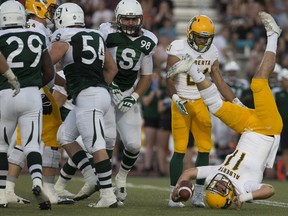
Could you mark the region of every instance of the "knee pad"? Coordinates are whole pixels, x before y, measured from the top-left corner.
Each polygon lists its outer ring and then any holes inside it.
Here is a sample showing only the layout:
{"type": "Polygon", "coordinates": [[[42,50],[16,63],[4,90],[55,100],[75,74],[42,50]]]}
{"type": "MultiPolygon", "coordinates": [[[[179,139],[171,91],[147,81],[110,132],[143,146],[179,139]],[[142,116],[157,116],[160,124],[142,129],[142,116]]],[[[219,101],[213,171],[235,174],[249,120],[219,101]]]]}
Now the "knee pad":
{"type": "Polygon", "coordinates": [[[61,158],[61,154],[59,150],[59,148],[53,147],[45,147],[43,153],[42,157],[42,161],[43,167],[58,168],[59,168],[59,162],[61,158]]]}
{"type": "Polygon", "coordinates": [[[200,94],[201,96],[204,100],[204,102],[208,107],[211,113],[216,113],[222,106],[223,102],[221,98],[220,94],[215,84],[212,84],[211,86],[206,89],[200,91],[200,94]]]}
{"type": "Polygon", "coordinates": [[[19,166],[22,168],[25,166],[26,159],[26,155],[25,154],[21,148],[22,147],[18,148],[17,146],[15,147],[14,147],[10,153],[9,157],[8,158],[8,162],[19,166]]]}
{"type": "Polygon", "coordinates": [[[61,125],[58,130],[57,135],[57,139],[58,143],[62,146],[66,144],[74,142],[78,136],[77,134],[77,136],[73,134],[68,133],[65,129],[65,124],[61,124],[61,125]]]}
{"type": "Polygon", "coordinates": [[[134,154],[136,154],[140,152],[141,145],[140,143],[138,144],[132,143],[128,143],[125,145],[125,149],[130,152],[134,154]]]}

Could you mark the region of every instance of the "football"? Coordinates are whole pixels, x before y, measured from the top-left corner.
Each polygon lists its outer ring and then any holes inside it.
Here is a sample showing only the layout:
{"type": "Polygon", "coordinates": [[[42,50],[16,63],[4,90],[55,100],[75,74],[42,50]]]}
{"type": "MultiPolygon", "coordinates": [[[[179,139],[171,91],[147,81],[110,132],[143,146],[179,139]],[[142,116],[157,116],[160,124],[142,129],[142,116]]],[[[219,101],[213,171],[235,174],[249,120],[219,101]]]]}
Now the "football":
{"type": "Polygon", "coordinates": [[[185,201],[189,200],[192,196],[194,191],[194,185],[189,181],[181,181],[179,184],[178,194],[181,198],[181,201],[185,201]]]}

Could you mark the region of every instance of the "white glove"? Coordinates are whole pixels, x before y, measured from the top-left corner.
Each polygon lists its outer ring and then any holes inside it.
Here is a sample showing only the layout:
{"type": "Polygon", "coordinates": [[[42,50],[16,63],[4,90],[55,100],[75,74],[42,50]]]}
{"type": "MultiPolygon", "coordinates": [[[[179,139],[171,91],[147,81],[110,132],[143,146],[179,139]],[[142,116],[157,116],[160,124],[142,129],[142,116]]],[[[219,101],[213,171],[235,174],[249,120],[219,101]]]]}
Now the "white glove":
{"type": "Polygon", "coordinates": [[[138,101],[139,95],[135,92],[134,92],[129,96],[123,98],[123,99],[118,106],[118,109],[123,112],[127,112],[135,103],[136,105],[137,99],[138,101]]]}
{"type": "Polygon", "coordinates": [[[112,94],[112,100],[115,105],[117,105],[123,98],[122,92],[119,87],[116,83],[112,82],[109,86],[111,94],[112,94]]]}
{"type": "Polygon", "coordinates": [[[188,113],[184,105],[185,104],[189,101],[185,100],[180,99],[180,98],[177,94],[173,94],[172,99],[175,103],[179,111],[184,115],[188,115],[188,113]]]}
{"type": "Polygon", "coordinates": [[[187,73],[190,69],[194,61],[192,57],[188,54],[186,54],[186,55],[181,58],[183,59],[181,59],[173,65],[170,68],[167,72],[167,78],[172,77],[180,73],[187,73]]]}
{"type": "Polygon", "coordinates": [[[14,97],[20,92],[20,83],[19,83],[17,78],[14,73],[13,73],[11,69],[9,69],[3,74],[2,75],[8,79],[8,82],[13,90],[15,90],[13,94],[13,98],[14,97]]]}

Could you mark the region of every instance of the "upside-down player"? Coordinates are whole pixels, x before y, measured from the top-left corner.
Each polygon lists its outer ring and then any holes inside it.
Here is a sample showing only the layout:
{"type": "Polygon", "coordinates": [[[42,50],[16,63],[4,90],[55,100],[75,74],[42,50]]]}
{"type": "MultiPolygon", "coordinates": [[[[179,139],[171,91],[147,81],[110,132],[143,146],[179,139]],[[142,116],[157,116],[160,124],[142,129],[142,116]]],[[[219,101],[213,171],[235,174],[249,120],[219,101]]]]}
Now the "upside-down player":
{"type": "MultiPolygon", "coordinates": [[[[189,169],[183,172],[178,181],[197,179],[206,179],[206,202],[212,208],[228,208],[233,201],[236,209],[240,209],[243,203],[247,201],[262,199],[266,199],[274,195],[275,191],[272,185],[262,183],[263,173],[266,167],[272,167],[274,162],[279,144],[281,129],[282,131],[282,120],[277,108],[274,98],[268,83],[268,79],[272,72],[275,66],[277,43],[281,30],[271,15],[260,11],[259,15],[264,25],[267,32],[267,46],[261,63],[251,82],[251,88],[254,97],[255,109],[251,109],[235,105],[229,102],[223,102],[215,85],[210,82],[197,67],[194,63],[188,72],[195,82],[205,103],[209,108],[210,112],[219,118],[230,127],[241,134],[240,139],[234,152],[227,156],[224,162],[218,166],[203,166],[189,169]]],[[[172,199],[177,202],[182,200],[177,194],[178,183],[173,193],[172,199]]],[[[179,73],[179,68],[170,73],[173,75],[179,73]]]]}

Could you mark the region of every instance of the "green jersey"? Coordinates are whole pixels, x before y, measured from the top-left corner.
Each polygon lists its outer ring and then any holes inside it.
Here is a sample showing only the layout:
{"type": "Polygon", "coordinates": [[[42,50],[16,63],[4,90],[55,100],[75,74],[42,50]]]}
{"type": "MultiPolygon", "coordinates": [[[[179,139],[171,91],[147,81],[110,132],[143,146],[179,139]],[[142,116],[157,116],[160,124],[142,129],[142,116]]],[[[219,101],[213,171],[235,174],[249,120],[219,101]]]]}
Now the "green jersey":
{"type": "Polygon", "coordinates": [[[142,34],[137,37],[132,37],[118,31],[113,27],[111,23],[104,23],[100,25],[100,30],[103,35],[106,42],[106,45],[113,57],[116,63],[118,68],[118,72],[115,77],[113,81],[117,84],[122,91],[129,89],[133,86],[138,77],[140,69],[141,67],[141,74],[152,74],[153,69],[153,65],[147,65],[143,64],[143,58],[151,58],[155,51],[156,46],[158,42],[157,37],[151,32],[142,28],[142,34]]]}
{"type": "MultiPolygon", "coordinates": [[[[47,50],[46,43],[45,34],[40,30],[33,29],[11,28],[13,29],[0,30],[0,51],[5,57],[9,66],[17,77],[19,82],[20,82],[21,88],[35,86],[42,87],[42,76],[41,67],[42,63],[41,59],[43,51],[47,50]]],[[[11,88],[5,77],[0,76],[0,90],[7,89],[11,88]]]]}
{"type": "Polygon", "coordinates": [[[103,87],[108,88],[107,84],[104,79],[103,70],[104,63],[105,59],[105,44],[100,32],[91,29],[79,28],[62,28],[64,29],[59,29],[53,33],[52,38],[52,43],[56,41],[60,41],[68,43],[69,45],[68,51],[65,54],[61,61],[61,62],[66,79],[67,91],[68,95],[72,96],[73,99],[75,99],[81,91],[88,88],[92,86],[99,86],[103,87]]]}

